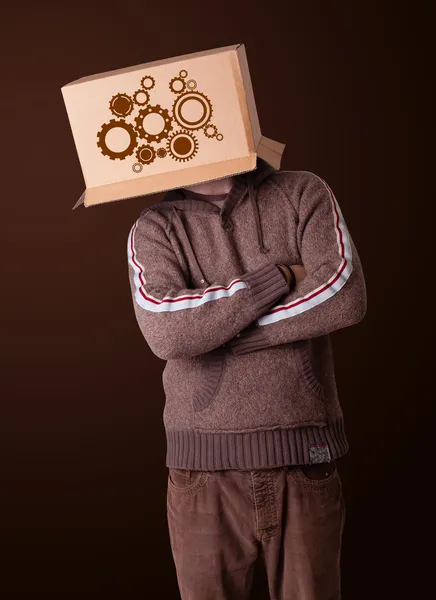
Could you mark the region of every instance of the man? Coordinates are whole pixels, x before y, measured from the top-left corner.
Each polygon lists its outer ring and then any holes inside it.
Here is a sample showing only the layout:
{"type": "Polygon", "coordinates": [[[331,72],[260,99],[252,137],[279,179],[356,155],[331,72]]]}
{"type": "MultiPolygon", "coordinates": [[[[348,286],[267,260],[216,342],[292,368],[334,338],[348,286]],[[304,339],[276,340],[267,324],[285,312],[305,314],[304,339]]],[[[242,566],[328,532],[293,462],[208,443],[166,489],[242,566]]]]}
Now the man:
{"type": "Polygon", "coordinates": [[[143,211],[129,233],[128,245],[130,282],[138,324],[153,353],[167,362],[162,376],[165,395],[164,423],[167,437],[168,496],[167,509],[170,539],[182,600],[243,600],[249,598],[255,560],[261,554],[265,563],[271,600],[332,600],[340,598],[340,552],[345,513],[341,482],[334,462],[348,451],[342,412],[337,394],[329,335],[332,331],[360,322],[366,311],[366,290],[360,261],[334,194],[323,180],[308,172],[277,171],[259,158],[256,171],[169,192],[162,201],[143,211]]]}

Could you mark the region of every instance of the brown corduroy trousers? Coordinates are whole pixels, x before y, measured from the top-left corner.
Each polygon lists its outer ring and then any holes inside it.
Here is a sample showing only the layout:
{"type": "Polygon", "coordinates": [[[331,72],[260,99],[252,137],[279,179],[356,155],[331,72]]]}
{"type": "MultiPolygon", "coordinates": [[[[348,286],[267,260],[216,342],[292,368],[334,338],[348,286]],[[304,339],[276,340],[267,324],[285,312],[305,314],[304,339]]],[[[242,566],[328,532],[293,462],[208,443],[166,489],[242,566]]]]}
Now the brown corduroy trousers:
{"type": "Polygon", "coordinates": [[[170,541],[182,600],[249,600],[252,585],[255,561],[260,553],[264,562],[271,600],[339,600],[341,596],[340,573],[340,559],[345,510],[340,477],[335,462],[321,465],[291,466],[251,471],[230,470],[218,471],[191,471],[170,468],[168,473],[167,512],[170,541]]]}

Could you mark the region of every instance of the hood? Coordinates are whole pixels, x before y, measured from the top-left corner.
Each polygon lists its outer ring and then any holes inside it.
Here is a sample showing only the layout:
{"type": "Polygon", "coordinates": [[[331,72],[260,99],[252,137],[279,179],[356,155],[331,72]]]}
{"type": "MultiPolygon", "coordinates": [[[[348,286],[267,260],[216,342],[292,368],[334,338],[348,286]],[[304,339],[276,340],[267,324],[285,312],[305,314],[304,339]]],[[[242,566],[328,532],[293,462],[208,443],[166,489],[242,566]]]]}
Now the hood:
{"type": "Polygon", "coordinates": [[[233,229],[231,214],[236,204],[243,201],[248,194],[256,229],[259,251],[265,254],[270,250],[264,246],[257,199],[261,183],[272,173],[277,170],[262,159],[258,157],[256,169],[250,172],[236,175],[234,185],[228,194],[216,195],[209,195],[201,194],[182,188],[169,191],[163,199],[145,210],[172,210],[181,227],[182,234],[191,263],[197,272],[201,272],[180,215],[178,211],[191,210],[197,212],[219,213],[221,226],[228,231],[233,229]],[[221,208],[210,202],[210,200],[224,198],[224,202],[221,208]]]}

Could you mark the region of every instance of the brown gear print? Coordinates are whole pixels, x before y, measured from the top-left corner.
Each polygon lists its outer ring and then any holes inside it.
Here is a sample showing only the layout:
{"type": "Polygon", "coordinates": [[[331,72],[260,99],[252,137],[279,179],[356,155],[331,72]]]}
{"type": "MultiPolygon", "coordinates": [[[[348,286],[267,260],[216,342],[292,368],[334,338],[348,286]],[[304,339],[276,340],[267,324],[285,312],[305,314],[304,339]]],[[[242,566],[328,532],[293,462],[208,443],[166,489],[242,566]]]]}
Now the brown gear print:
{"type": "Polygon", "coordinates": [[[152,163],[155,159],[156,153],[153,147],[149,145],[143,145],[138,148],[136,155],[139,162],[143,164],[148,164],[152,163]]]}
{"type": "Polygon", "coordinates": [[[198,150],[198,142],[195,136],[191,132],[182,130],[172,134],[167,141],[167,149],[170,156],[176,161],[185,162],[192,159],[196,154],[198,150]]]}
{"type": "Polygon", "coordinates": [[[124,93],[120,93],[112,97],[109,107],[111,112],[117,117],[126,117],[132,112],[133,108],[133,101],[131,97],[124,93]]]}
{"type": "Polygon", "coordinates": [[[162,107],[159,105],[149,105],[142,109],[140,109],[138,116],[135,117],[136,129],[140,137],[145,139],[149,142],[158,142],[165,138],[167,138],[169,133],[173,128],[172,121],[168,110],[162,107]]]}
{"type": "Polygon", "coordinates": [[[148,75],[145,75],[141,80],[141,86],[145,89],[149,90],[153,88],[155,85],[155,80],[152,76],[148,75]]]}
{"type": "Polygon", "coordinates": [[[210,123],[206,126],[205,126],[203,130],[206,137],[211,138],[215,137],[218,133],[218,129],[217,128],[214,124],[210,123]]]}
{"type": "Polygon", "coordinates": [[[165,158],[167,154],[167,150],[163,147],[158,148],[158,149],[156,153],[159,158],[165,158]]]}
{"type": "Polygon", "coordinates": [[[137,133],[133,125],[122,120],[111,119],[109,123],[103,124],[97,135],[98,139],[97,145],[99,146],[103,154],[113,160],[118,159],[122,160],[133,153],[137,143],[137,133]],[[124,150],[118,151],[112,150],[108,145],[106,141],[107,135],[110,132],[117,129],[122,130],[128,133],[131,140],[124,150]]]}
{"type": "Polygon", "coordinates": [[[184,78],[186,78],[188,74],[188,72],[184,69],[182,69],[179,73],[179,77],[184,78]]]}
{"type": "Polygon", "coordinates": [[[150,98],[149,94],[146,90],[141,88],[141,89],[136,90],[133,95],[133,100],[136,105],[143,106],[149,103],[150,98]]]}
{"type": "Polygon", "coordinates": [[[175,121],[184,128],[190,130],[195,130],[203,128],[209,121],[213,113],[213,108],[211,103],[205,94],[197,91],[188,91],[178,96],[173,105],[172,113],[175,121]]]}
{"type": "Polygon", "coordinates": [[[170,80],[169,87],[172,92],[177,94],[181,93],[185,90],[186,86],[186,84],[183,78],[179,77],[175,77],[170,80]]]}

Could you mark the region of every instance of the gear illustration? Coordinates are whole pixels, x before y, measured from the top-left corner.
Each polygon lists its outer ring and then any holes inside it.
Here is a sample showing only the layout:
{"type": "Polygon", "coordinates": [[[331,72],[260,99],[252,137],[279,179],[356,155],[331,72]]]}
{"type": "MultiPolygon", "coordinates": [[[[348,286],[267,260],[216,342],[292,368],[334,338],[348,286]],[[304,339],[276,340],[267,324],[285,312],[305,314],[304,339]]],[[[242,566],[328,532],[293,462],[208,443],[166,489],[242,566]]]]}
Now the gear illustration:
{"type": "Polygon", "coordinates": [[[172,92],[177,94],[181,93],[185,90],[186,84],[183,78],[179,77],[176,77],[172,78],[169,84],[169,88],[170,88],[172,92]]]}
{"type": "Polygon", "coordinates": [[[152,89],[155,85],[155,80],[152,76],[148,75],[145,75],[141,80],[141,84],[143,88],[148,90],[152,89]]]}
{"type": "Polygon", "coordinates": [[[194,80],[192,79],[187,81],[186,85],[189,90],[194,90],[197,86],[197,82],[194,80]]]}
{"type": "Polygon", "coordinates": [[[111,113],[117,117],[126,117],[132,112],[133,108],[133,101],[131,97],[124,93],[119,93],[111,98],[109,106],[111,113]]]}
{"type": "Polygon", "coordinates": [[[150,164],[155,160],[156,154],[155,150],[152,146],[148,145],[143,145],[138,148],[136,155],[139,162],[143,164],[150,164]]]}
{"type": "Polygon", "coordinates": [[[143,167],[141,163],[134,163],[132,167],[132,170],[136,173],[140,173],[142,171],[143,167]]]}
{"type": "Polygon", "coordinates": [[[150,98],[149,94],[145,89],[141,88],[134,92],[133,97],[133,102],[137,105],[142,106],[148,104],[150,98]]]}
{"type": "Polygon", "coordinates": [[[217,134],[216,138],[218,141],[222,141],[223,140],[223,136],[220,132],[220,134],[217,134]]]}
{"type": "Polygon", "coordinates": [[[103,154],[113,160],[118,159],[122,160],[133,153],[137,142],[137,133],[133,125],[122,120],[111,119],[109,123],[103,124],[97,135],[98,139],[97,145],[99,146],[103,154]],[[108,145],[106,140],[108,133],[118,129],[128,133],[130,140],[129,144],[126,146],[124,150],[118,151],[112,150],[108,145]]]}
{"type": "Polygon", "coordinates": [[[186,78],[188,74],[188,72],[184,69],[179,72],[179,77],[184,78],[186,78]]]}
{"type": "Polygon", "coordinates": [[[139,114],[135,117],[136,129],[140,137],[145,139],[148,142],[158,142],[167,137],[173,126],[169,111],[158,104],[156,105],[149,105],[144,108],[140,109],[139,114]]]}
{"type": "Polygon", "coordinates": [[[198,140],[191,132],[182,130],[172,134],[167,141],[167,148],[168,152],[173,159],[180,162],[185,162],[192,159],[196,154],[198,150],[198,140]]]}
{"type": "Polygon", "coordinates": [[[178,96],[173,105],[173,116],[177,123],[185,129],[194,130],[200,129],[208,123],[213,113],[213,108],[211,103],[205,94],[197,91],[189,91],[178,96]]]}
{"type": "Polygon", "coordinates": [[[165,158],[167,154],[167,150],[163,147],[162,147],[158,149],[156,153],[159,158],[165,158]]]}
{"type": "Polygon", "coordinates": [[[204,133],[206,137],[211,138],[216,137],[218,133],[218,131],[217,127],[213,124],[209,123],[208,125],[203,128],[204,133]]]}

